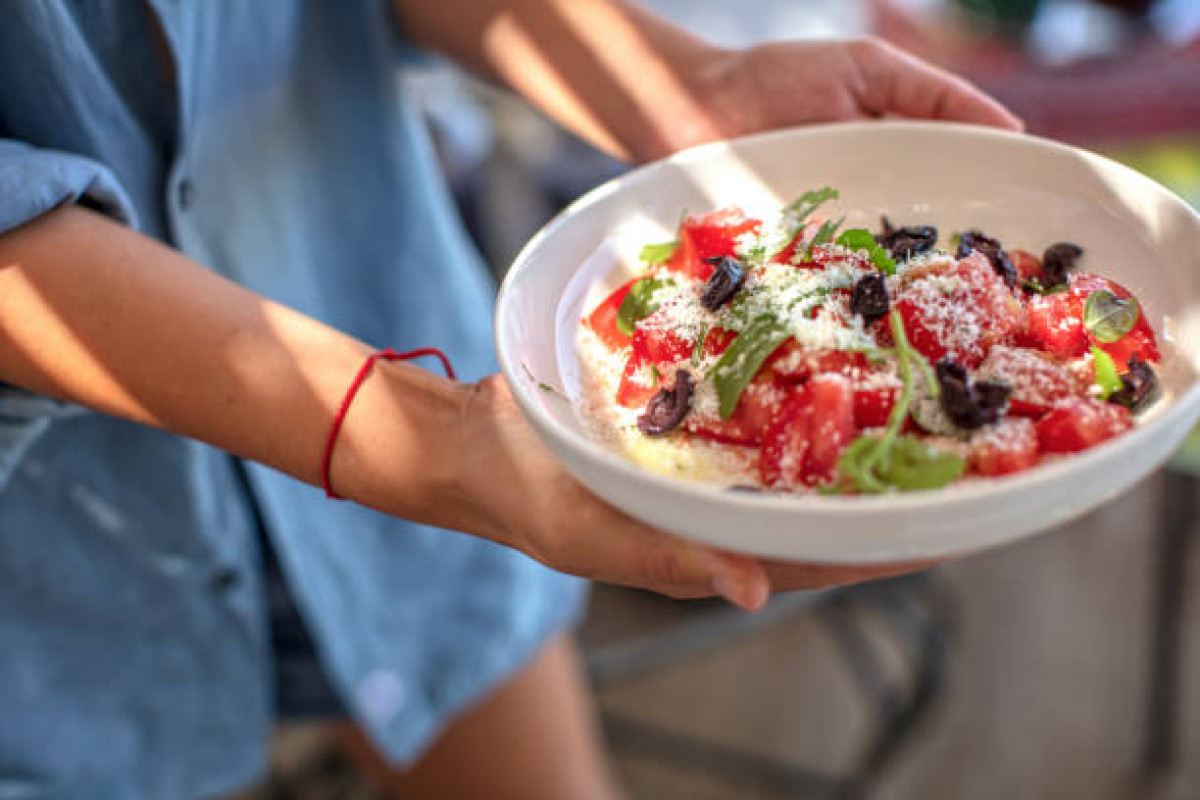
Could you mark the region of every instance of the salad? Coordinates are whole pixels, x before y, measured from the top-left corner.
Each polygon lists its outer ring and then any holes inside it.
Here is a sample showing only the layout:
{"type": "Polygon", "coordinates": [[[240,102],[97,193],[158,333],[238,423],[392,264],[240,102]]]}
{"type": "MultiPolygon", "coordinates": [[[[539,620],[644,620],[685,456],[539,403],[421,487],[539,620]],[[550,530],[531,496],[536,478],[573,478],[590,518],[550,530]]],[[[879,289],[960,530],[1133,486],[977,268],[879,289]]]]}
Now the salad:
{"type": "Polygon", "coordinates": [[[839,192],[825,188],[803,194],[768,223],[731,207],[683,219],[673,241],[649,244],[640,251],[645,273],[614,290],[585,317],[580,331],[581,358],[594,378],[585,388],[584,411],[621,450],[644,465],[739,489],[861,494],[934,489],[961,480],[1021,472],[1047,460],[1087,449],[1124,432],[1158,395],[1156,338],[1137,300],[1126,288],[1087,270],[1084,250],[1071,242],[1051,243],[1040,256],[1006,246],[978,229],[956,233],[943,243],[936,228],[923,224],[895,225],[885,216],[878,231],[848,227],[819,213],[839,192]]]}

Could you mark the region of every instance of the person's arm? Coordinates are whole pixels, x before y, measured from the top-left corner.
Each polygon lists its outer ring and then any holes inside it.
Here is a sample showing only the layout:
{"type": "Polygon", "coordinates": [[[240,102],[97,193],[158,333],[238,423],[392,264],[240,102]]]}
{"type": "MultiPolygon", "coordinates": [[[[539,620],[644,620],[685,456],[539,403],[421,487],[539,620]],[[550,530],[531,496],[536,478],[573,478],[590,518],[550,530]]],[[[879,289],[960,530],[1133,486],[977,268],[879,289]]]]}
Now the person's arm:
{"type": "MultiPolygon", "coordinates": [[[[173,250],[94,212],[69,204],[0,236],[0,381],[201,440],[316,485],[329,426],[348,385],[369,351],[363,343],[235,285],[173,250]]],[[[476,534],[516,548],[562,571],[682,596],[721,594],[744,607],[760,607],[769,591],[766,574],[758,563],[686,543],[637,523],[592,496],[562,471],[529,430],[498,375],[475,384],[458,384],[408,364],[379,363],[355,400],[339,438],[332,467],[332,485],[347,498],[392,515],[476,534]]]]}
{"type": "Polygon", "coordinates": [[[648,160],[705,141],[791,125],[892,115],[958,121],[1018,129],[1021,123],[996,102],[958,78],[874,39],[826,42],[776,42],[742,50],[722,49],[695,37],[627,0],[446,0],[440,3],[392,0],[397,20],[409,38],[515,90],[557,121],[609,152],[635,160],[648,160]]]}

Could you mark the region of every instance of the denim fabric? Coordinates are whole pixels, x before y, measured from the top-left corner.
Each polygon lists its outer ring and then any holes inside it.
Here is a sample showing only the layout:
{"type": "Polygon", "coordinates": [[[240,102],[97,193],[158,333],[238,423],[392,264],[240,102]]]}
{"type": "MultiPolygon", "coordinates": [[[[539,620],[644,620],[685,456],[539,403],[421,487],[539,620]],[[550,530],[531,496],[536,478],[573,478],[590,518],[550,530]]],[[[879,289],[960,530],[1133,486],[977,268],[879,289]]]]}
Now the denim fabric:
{"type": "MultiPolygon", "coordinates": [[[[263,768],[273,694],[267,607],[253,513],[257,510],[333,685],[346,707],[393,759],[414,759],[448,720],[526,660],[551,633],[577,617],[583,586],[504,548],[324,499],[320,492],[255,464],[239,482],[232,458],[209,447],[0,386],[0,724],[0,798],[180,798],[213,796],[254,778],[263,768]]],[[[383,2],[184,0],[8,0],[0,17],[0,233],[66,202],[82,202],[177,248],[218,273],[381,347],[440,346],[468,380],[494,370],[489,333],[492,287],[459,227],[423,128],[396,80],[406,52],[383,2]],[[154,49],[148,12],[162,29],[174,67],[175,86],[167,85],[154,49]]]]}

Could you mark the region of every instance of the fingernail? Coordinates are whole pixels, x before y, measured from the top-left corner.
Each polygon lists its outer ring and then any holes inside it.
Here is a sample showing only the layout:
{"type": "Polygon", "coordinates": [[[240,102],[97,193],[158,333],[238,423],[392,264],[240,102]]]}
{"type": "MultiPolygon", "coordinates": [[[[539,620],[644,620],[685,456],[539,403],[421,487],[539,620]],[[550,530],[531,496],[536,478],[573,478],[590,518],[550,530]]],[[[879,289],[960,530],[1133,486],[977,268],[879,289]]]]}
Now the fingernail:
{"type": "Polygon", "coordinates": [[[748,587],[744,586],[741,581],[726,573],[718,573],[713,580],[713,587],[716,593],[723,597],[732,604],[746,610],[752,607],[752,600],[749,596],[751,592],[748,587]]]}

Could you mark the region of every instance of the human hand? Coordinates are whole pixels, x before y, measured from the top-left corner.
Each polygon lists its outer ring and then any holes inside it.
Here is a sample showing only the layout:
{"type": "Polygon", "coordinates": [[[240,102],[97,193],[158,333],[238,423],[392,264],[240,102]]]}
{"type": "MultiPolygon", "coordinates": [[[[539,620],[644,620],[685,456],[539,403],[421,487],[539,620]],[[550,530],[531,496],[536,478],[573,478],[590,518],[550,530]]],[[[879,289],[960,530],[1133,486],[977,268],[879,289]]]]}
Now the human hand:
{"type": "Polygon", "coordinates": [[[888,116],[967,123],[1021,131],[1024,123],[997,102],[964,80],[872,37],[846,41],[803,41],[773,42],[738,50],[706,50],[675,63],[691,99],[691,118],[668,128],[649,126],[633,149],[642,159],[656,158],[701,142],[805,124],[874,119],[888,116]]]}
{"type": "Polygon", "coordinates": [[[750,557],[725,553],[678,538],[640,523],[597,498],[566,473],[540,442],[524,420],[504,381],[493,375],[472,386],[452,447],[461,454],[457,496],[473,522],[472,532],[513,547],[555,569],[599,581],[643,588],[680,598],[720,595],[747,611],[763,607],[771,591],[823,588],[913,571],[927,565],[910,564],[857,567],[806,564],[762,563],[750,557]]]}

